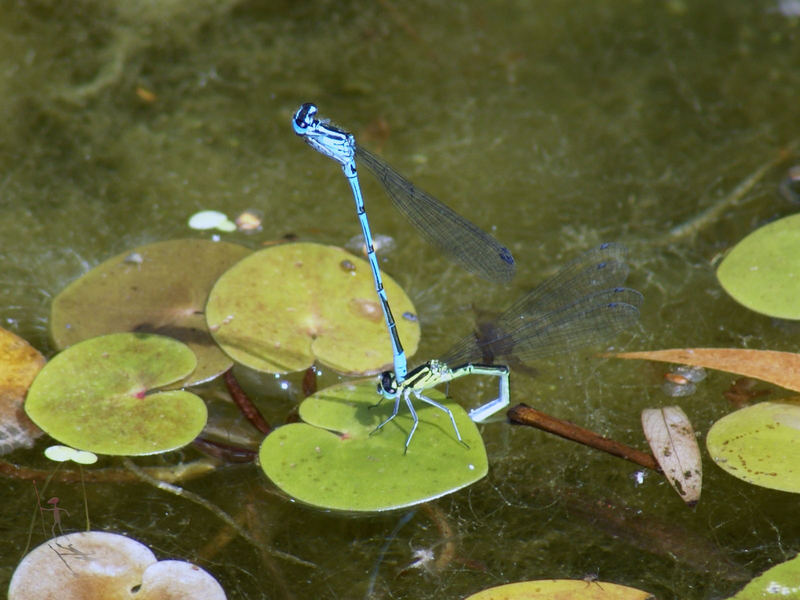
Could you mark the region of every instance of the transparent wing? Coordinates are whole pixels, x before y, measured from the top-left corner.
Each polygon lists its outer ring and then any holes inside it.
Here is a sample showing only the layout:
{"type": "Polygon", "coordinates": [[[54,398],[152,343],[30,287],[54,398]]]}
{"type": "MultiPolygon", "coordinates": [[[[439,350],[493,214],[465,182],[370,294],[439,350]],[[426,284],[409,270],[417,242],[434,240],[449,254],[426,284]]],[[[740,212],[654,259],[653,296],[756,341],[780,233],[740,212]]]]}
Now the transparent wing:
{"type": "Polygon", "coordinates": [[[383,185],[396,207],[418,230],[426,240],[467,270],[489,281],[503,283],[510,281],[515,271],[514,260],[509,250],[484,231],[436,199],[414,185],[378,157],[358,145],[356,151],[356,158],[368,168],[383,185]]]}
{"type": "Polygon", "coordinates": [[[637,290],[617,286],[627,277],[628,267],[624,262],[625,248],[615,244],[606,244],[588,252],[567,265],[553,277],[544,282],[518,301],[491,324],[482,326],[479,331],[459,341],[440,359],[448,365],[457,365],[465,363],[504,363],[512,356],[524,361],[531,360],[605,342],[636,323],[643,297],[637,290]]]}

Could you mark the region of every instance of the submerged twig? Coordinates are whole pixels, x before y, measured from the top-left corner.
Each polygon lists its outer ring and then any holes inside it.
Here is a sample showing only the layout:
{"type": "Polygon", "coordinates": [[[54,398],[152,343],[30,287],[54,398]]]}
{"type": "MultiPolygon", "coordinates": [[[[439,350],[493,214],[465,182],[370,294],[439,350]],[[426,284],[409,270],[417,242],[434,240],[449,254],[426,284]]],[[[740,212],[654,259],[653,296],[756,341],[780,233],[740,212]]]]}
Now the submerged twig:
{"type": "Polygon", "coordinates": [[[609,439],[589,430],[556,418],[523,404],[510,408],[507,414],[512,423],[530,426],[558,435],[562,437],[608,453],[660,473],[663,473],[653,455],[630,447],[619,442],[609,439]]]}
{"type": "Polygon", "coordinates": [[[302,389],[304,397],[307,397],[317,392],[317,378],[315,366],[311,366],[305,371],[302,382],[302,389]]]}
{"type": "Polygon", "coordinates": [[[241,387],[233,374],[232,369],[230,369],[224,373],[224,381],[231,396],[243,415],[249,420],[252,425],[262,433],[269,434],[273,429],[261,414],[258,409],[241,387]]]}
{"type": "Polygon", "coordinates": [[[402,527],[403,527],[416,515],[416,510],[411,510],[400,518],[394,528],[387,537],[370,572],[370,576],[365,596],[367,600],[375,597],[375,585],[377,581],[380,566],[390,545],[394,540],[402,527]]]}
{"type": "MultiPolygon", "coordinates": [[[[239,524],[234,518],[210,501],[195,493],[173,484],[158,479],[150,475],[126,456],[123,460],[123,464],[139,479],[159,489],[196,503],[209,511],[229,526],[240,536],[256,548],[264,550],[256,539],[239,524]]],[[[314,564],[293,555],[274,549],[266,549],[271,555],[305,566],[315,568],[314,564]]]]}
{"type": "Polygon", "coordinates": [[[779,151],[776,155],[758,167],[735,187],[732,192],[697,215],[685,222],[672,228],[664,235],[655,241],[659,244],[666,244],[678,242],[692,237],[719,219],[725,211],[739,204],[747,193],[771,170],[779,166],[791,158],[795,152],[798,142],[793,142],[779,151]]]}
{"type": "MultiPolygon", "coordinates": [[[[65,469],[39,469],[16,464],[0,459],[0,475],[5,475],[16,479],[29,480],[47,480],[51,478],[53,482],[68,483],[77,483],[83,480],[90,482],[134,482],[138,479],[127,469],[113,468],[90,469],[85,471],[65,469]]],[[[217,467],[217,463],[207,458],[203,458],[191,462],[162,467],[141,467],[145,472],[156,478],[169,482],[185,481],[202,476],[212,471],[217,467]]]]}
{"type": "Polygon", "coordinates": [[[456,537],[452,527],[444,512],[438,504],[428,502],[423,505],[422,508],[435,524],[443,542],[442,550],[439,555],[434,564],[435,572],[443,572],[449,565],[456,555],[456,537]]]}
{"type": "Polygon", "coordinates": [[[641,510],[637,507],[627,505],[621,498],[601,498],[585,496],[585,489],[558,487],[552,500],[559,503],[567,512],[570,518],[586,520],[586,526],[602,532],[643,552],[677,563],[682,570],[696,572],[708,576],[710,572],[718,579],[729,581],[748,581],[752,576],[746,567],[733,561],[731,550],[717,545],[712,535],[701,528],[688,528],[665,516],[641,510]]]}
{"type": "Polygon", "coordinates": [[[253,462],[257,455],[257,451],[249,448],[240,447],[201,437],[197,437],[191,444],[200,451],[216,459],[229,463],[246,463],[253,462]]]}

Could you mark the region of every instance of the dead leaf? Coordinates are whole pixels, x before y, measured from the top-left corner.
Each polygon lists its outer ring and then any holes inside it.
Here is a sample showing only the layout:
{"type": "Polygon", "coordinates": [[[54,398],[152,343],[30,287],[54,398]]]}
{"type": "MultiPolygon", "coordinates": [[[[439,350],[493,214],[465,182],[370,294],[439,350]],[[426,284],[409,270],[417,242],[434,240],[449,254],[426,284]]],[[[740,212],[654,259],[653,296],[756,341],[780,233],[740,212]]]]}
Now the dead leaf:
{"type": "Polygon", "coordinates": [[[23,411],[23,401],[28,388],[36,375],[45,363],[44,357],[26,341],[5,329],[0,328],[0,455],[6,454],[18,448],[32,446],[35,439],[42,435],[42,431],[30,421],[23,411]]]}
{"type": "Polygon", "coordinates": [[[610,354],[604,356],[617,358],[650,360],[704,367],[719,370],[766,381],[793,391],[800,392],[800,354],[779,351],[727,348],[690,348],[610,354]]]}
{"type": "Polygon", "coordinates": [[[702,481],[702,468],[700,450],[691,423],[682,409],[676,406],[642,410],[642,424],[644,432],[652,451],[669,482],[687,505],[693,506],[699,501],[702,481]]]}

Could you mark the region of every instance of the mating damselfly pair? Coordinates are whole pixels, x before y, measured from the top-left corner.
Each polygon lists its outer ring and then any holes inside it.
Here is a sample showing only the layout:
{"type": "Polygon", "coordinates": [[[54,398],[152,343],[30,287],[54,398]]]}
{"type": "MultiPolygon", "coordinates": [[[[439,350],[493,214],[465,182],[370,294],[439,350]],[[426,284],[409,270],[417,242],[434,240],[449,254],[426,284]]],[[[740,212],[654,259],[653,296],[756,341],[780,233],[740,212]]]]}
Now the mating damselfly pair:
{"type": "Polygon", "coordinates": [[[503,363],[512,357],[523,361],[542,358],[608,340],[637,322],[642,296],[638,291],[622,286],[628,274],[625,248],[618,244],[603,244],[574,259],[552,277],[518,300],[479,335],[466,336],[439,359],[429,361],[409,371],[406,358],[383,285],[358,177],[357,161],[366,166],[379,180],[398,209],[426,239],[463,267],[486,280],[503,284],[513,277],[515,265],[511,253],[490,235],[411,183],[376,155],[357,145],[353,135],[317,118],[317,106],[304,103],[293,116],[293,129],[315,150],[339,162],[352,190],[377,293],[382,307],[393,351],[393,370],[382,373],[377,387],[381,397],[395,400],[392,415],[377,426],[376,432],[396,416],[402,399],[408,407],[414,423],[404,445],[407,450],[419,422],[411,396],[447,412],[459,441],[461,436],[451,411],[445,406],[424,395],[425,390],[470,374],[494,376],[499,379],[499,397],[470,411],[469,416],[474,422],[483,422],[510,404],[509,368],[503,363]]]}

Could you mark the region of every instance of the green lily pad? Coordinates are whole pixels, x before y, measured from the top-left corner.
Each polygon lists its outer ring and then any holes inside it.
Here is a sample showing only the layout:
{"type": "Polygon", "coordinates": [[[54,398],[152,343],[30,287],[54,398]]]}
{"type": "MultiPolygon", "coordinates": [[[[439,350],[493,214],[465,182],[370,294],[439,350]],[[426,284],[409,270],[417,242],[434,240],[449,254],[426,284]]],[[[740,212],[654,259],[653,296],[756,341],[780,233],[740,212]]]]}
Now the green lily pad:
{"type": "Polygon", "coordinates": [[[208,332],[203,311],[210,289],[219,276],[251,251],[245,247],[234,244],[195,239],[185,239],[160,242],[136,248],[107,260],[67,286],[52,302],[51,333],[57,348],[63,349],[83,340],[110,333],[130,331],[167,335],[188,344],[197,357],[198,367],[181,385],[191,385],[212,379],[232,366],[230,358],[218,348],[208,332]]]}
{"type": "Polygon", "coordinates": [[[734,247],[721,263],[717,271],[718,280],[727,293],[735,300],[751,310],[770,316],[786,319],[800,319],[800,304],[797,300],[800,295],[800,215],[794,215],[779,220],[758,229],[747,236],[734,247]]]}
{"type": "Polygon", "coordinates": [[[196,367],[196,358],[187,346],[171,338],[150,334],[119,333],[95,338],[78,343],[57,355],[40,371],[30,388],[25,403],[25,410],[34,423],[58,441],[74,448],[102,454],[119,455],[142,455],[168,451],[188,444],[200,433],[207,419],[206,405],[197,395],[181,390],[150,393],[153,389],[165,386],[183,378],[196,367]]]}
{"type": "Polygon", "coordinates": [[[762,600],[766,598],[779,598],[783,600],[800,600],[800,556],[796,556],[790,560],[779,564],[769,569],[748,583],[743,589],[733,596],[730,600],[762,600]]]}
{"type": "MultiPolygon", "coordinates": [[[[392,363],[392,352],[388,334],[368,263],[339,248],[310,243],[299,243],[274,246],[255,253],[238,263],[219,279],[210,294],[206,312],[209,329],[217,343],[236,361],[256,370],[274,373],[282,373],[306,369],[317,360],[342,373],[353,375],[373,374],[388,368],[392,363]]],[[[396,321],[401,341],[409,357],[415,353],[421,335],[412,302],[399,286],[384,273],[383,281],[396,321]]]]}
{"type": "Polygon", "coordinates": [[[488,463],[482,439],[475,425],[457,403],[447,400],[437,390],[428,390],[425,394],[452,410],[465,445],[458,442],[448,415],[434,407],[416,400],[415,405],[420,422],[406,454],[403,446],[414,422],[403,402],[398,416],[372,435],[377,425],[391,414],[394,402],[385,400],[378,406],[374,406],[378,399],[375,380],[360,380],[330,387],[307,398],[300,406],[300,416],[305,422],[286,425],[277,429],[265,438],[259,452],[260,465],[268,477],[287,494],[305,503],[325,508],[352,511],[380,511],[400,508],[428,501],[460,489],[482,478],[488,472],[488,463]]]}
{"type": "Polygon", "coordinates": [[[800,493],[800,463],[797,459],[800,455],[800,397],[772,402],[764,402],[735,411],[716,422],[709,431],[706,442],[709,452],[716,464],[735,477],[759,486],[791,492],[800,493]]]}
{"type": "Polygon", "coordinates": [[[612,599],[617,600],[655,600],[655,596],[643,591],[613,583],[590,580],[559,580],[553,579],[519,582],[493,587],[469,596],[464,600],[594,600],[612,599]]]}

